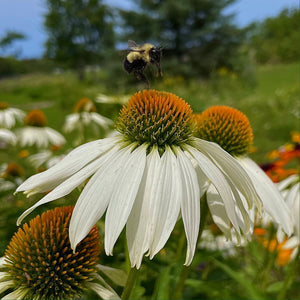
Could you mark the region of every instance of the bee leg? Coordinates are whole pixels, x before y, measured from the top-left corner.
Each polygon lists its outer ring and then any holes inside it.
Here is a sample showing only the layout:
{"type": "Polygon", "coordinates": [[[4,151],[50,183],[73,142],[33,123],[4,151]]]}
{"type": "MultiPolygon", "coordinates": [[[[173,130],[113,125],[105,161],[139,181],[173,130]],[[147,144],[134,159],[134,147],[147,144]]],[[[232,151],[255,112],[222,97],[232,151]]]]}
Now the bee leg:
{"type": "Polygon", "coordinates": [[[146,82],[147,88],[148,90],[150,87],[149,81],[147,79],[145,75],[141,72],[136,71],[135,73],[134,71],[134,74],[138,80],[140,80],[144,82],[145,84],[146,82]]]}
{"type": "Polygon", "coordinates": [[[162,77],[163,75],[162,71],[161,70],[160,64],[161,63],[157,62],[155,64],[158,70],[158,75],[162,77]]]}

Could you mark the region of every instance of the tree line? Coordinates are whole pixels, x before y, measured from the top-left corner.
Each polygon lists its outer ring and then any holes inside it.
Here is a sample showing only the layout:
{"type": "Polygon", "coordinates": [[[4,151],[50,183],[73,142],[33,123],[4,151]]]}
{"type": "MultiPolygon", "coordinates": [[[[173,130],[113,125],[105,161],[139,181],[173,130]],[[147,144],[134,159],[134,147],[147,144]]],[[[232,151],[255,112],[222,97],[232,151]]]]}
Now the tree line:
{"type": "MultiPolygon", "coordinates": [[[[113,5],[113,1],[93,0],[45,0],[48,9],[44,20],[44,24],[47,34],[44,57],[52,60],[62,67],[74,69],[82,76],[86,66],[99,66],[104,68],[109,65],[114,70],[114,62],[121,60],[120,50],[127,48],[127,40],[131,39],[139,43],[149,42],[155,45],[163,47],[164,65],[169,71],[186,76],[196,76],[207,77],[220,68],[226,68],[238,73],[242,70],[244,65],[249,63],[249,53],[254,53],[254,60],[259,63],[289,62],[299,60],[299,34],[298,30],[299,12],[298,8],[283,10],[277,17],[269,18],[262,22],[251,24],[245,28],[239,28],[234,22],[234,15],[225,14],[224,10],[237,0],[128,0],[128,9],[121,9],[113,5]]],[[[21,39],[20,35],[14,35],[10,32],[9,39],[2,38],[5,47],[15,39],[21,39]]]]}

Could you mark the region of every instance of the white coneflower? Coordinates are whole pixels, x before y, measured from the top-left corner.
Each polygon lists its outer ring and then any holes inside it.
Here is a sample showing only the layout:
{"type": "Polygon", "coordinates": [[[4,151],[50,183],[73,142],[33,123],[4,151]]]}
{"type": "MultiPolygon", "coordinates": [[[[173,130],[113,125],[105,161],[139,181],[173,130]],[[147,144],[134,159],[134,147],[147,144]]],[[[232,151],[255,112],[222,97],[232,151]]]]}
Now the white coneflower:
{"type": "MultiPolygon", "coordinates": [[[[291,218],[290,210],[284,201],[279,191],[275,185],[257,164],[247,156],[249,149],[252,144],[253,138],[252,130],[248,119],[243,113],[236,109],[225,106],[213,106],[204,111],[203,113],[195,115],[196,124],[198,137],[219,144],[225,150],[237,159],[240,164],[248,174],[262,202],[263,207],[276,223],[280,224],[286,233],[290,235],[292,232],[292,226],[293,222],[291,218]]],[[[212,196],[208,195],[208,202],[218,203],[217,209],[214,210],[213,214],[215,222],[218,224],[219,214],[225,213],[221,206],[222,202],[219,196],[212,192],[212,196]]],[[[230,219],[225,224],[222,217],[221,225],[223,232],[228,235],[230,229],[230,219]]],[[[253,215],[251,228],[253,229],[254,215],[253,215]]],[[[235,197],[241,196],[236,193],[235,197]]]]}
{"type": "Polygon", "coordinates": [[[24,171],[23,167],[15,162],[11,162],[9,163],[5,163],[0,166],[0,192],[11,191],[15,190],[24,180],[25,171],[24,171]]]}
{"type": "Polygon", "coordinates": [[[17,231],[11,240],[5,252],[4,256],[0,261],[0,293],[8,292],[2,299],[72,299],[79,298],[88,290],[92,290],[104,299],[119,299],[118,295],[110,288],[98,273],[98,269],[102,267],[97,265],[100,252],[100,243],[98,230],[95,225],[85,238],[79,244],[75,253],[71,249],[68,237],[68,226],[72,212],[73,207],[59,207],[53,210],[50,210],[36,217],[17,231]]]}
{"type": "Polygon", "coordinates": [[[15,108],[9,107],[7,102],[0,102],[0,127],[8,128],[9,129],[15,126],[16,124],[16,122],[22,122],[26,115],[23,111],[17,108],[15,108]]]}
{"type": "Polygon", "coordinates": [[[17,142],[17,138],[15,134],[11,131],[9,129],[1,128],[0,129],[0,149],[2,149],[6,148],[10,145],[15,146],[17,142]]]}
{"type": "Polygon", "coordinates": [[[36,109],[29,112],[26,117],[25,122],[25,126],[17,130],[16,133],[21,147],[34,146],[41,148],[45,148],[51,145],[61,145],[66,142],[64,137],[58,132],[50,127],[46,127],[47,121],[46,117],[41,110],[36,109]]]}
{"type": "Polygon", "coordinates": [[[205,229],[202,234],[201,237],[200,243],[198,244],[198,248],[201,249],[206,249],[206,250],[215,252],[216,251],[220,251],[223,257],[233,256],[237,255],[237,249],[236,245],[238,242],[233,235],[233,241],[228,241],[225,236],[221,234],[219,235],[214,235],[212,231],[209,229],[205,229]]]}
{"type": "Polygon", "coordinates": [[[84,141],[85,135],[86,130],[93,131],[94,135],[99,135],[99,128],[103,128],[106,132],[112,126],[113,122],[109,119],[103,116],[98,113],[95,105],[90,99],[86,98],[81,98],[76,104],[74,108],[74,113],[67,115],[63,128],[64,132],[69,133],[74,131],[78,131],[79,135],[81,135],[78,140],[77,145],[84,141]]]}
{"type": "Polygon", "coordinates": [[[61,147],[62,146],[53,145],[50,150],[43,150],[35,154],[30,155],[27,159],[32,166],[37,169],[43,166],[47,168],[49,168],[53,166],[65,157],[65,155],[63,154],[56,154],[56,150],[57,152],[61,147]]]}
{"type": "Polygon", "coordinates": [[[260,201],[248,175],[236,160],[218,145],[193,137],[192,109],[184,100],[170,93],[151,90],[146,90],[134,94],[121,111],[116,127],[119,133],[113,137],[87,143],[73,150],[60,162],[45,172],[32,176],[18,188],[16,192],[23,191],[28,195],[52,190],[19,218],[18,223],[36,207],[64,196],[90,177],[75,206],[70,223],[70,236],[71,246],[75,250],[77,245],[88,233],[92,227],[106,212],[105,227],[105,250],[108,255],[112,255],[114,245],[125,225],[130,258],[132,266],[140,267],[143,255],[148,252],[151,258],[163,248],[174,227],[179,215],[182,217],[187,239],[187,254],[185,264],[190,264],[194,255],[199,230],[200,216],[200,197],[204,191],[203,185],[209,179],[224,203],[226,215],[239,235],[241,230],[247,232],[250,226],[248,212],[255,200],[257,207],[260,201]],[[239,191],[245,197],[247,203],[233,196],[239,191]],[[239,211],[242,211],[243,221],[239,217],[239,211]]]}

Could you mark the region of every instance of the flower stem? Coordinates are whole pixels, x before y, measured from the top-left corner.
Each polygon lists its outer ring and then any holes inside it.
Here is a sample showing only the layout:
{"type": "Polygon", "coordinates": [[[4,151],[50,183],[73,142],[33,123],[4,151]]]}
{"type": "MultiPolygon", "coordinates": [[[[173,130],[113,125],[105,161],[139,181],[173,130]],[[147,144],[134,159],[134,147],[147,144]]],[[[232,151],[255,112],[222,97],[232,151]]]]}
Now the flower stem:
{"type": "Polygon", "coordinates": [[[277,299],[279,300],[286,299],[286,294],[288,289],[292,283],[295,277],[295,269],[298,270],[298,267],[296,263],[292,261],[290,261],[288,266],[287,273],[283,282],[283,285],[281,289],[278,294],[277,299]]]}
{"type": "Polygon", "coordinates": [[[138,271],[136,268],[131,268],[129,273],[127,281],[122,294],[121,299],[124,300],[130,299],[130,296],[134,285],[137,277],[138,271]]]}
{"type": "MultiPolygon", "coordinates": [[[[173,295],[172,299],[177,300],[182,298],[183,289],[185,284],[185,282],[189,275],[192,269],[192,265],[188,265],[190,266],[183,266],[176,286],[173,295]]],[[[208,208],[206,196],[206,192],[202,197],[200,201],[200,225],[198,238],[197,245],[199,244],[204,229],[208,214],[208,208]]]]}

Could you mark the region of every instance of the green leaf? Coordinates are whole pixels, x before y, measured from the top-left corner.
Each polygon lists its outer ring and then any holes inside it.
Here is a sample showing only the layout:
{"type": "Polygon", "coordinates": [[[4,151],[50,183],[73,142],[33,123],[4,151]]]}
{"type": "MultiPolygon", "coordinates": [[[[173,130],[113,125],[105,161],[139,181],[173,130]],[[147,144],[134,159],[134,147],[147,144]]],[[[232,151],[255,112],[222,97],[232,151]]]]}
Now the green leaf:
{"type": "Polygon", "coordinates": [[[276,282],[272,284],[271,284],[267,287],[266,292],[271,293],[277,293],[283,288],[284,282],[276,282]]]}
{"type": "Polygon", "coordinates": [[[172,266],[167,266],[169,267],[164,268],[160,274],[156,281],[155,289],[152,300],[161,299],[169,299],[169,295],[170,277],[170,273],[172,266]]]}
{"type": "Polygon", "coordinates": [[[233,279],[242,286],[245,290],[245,297],[252,300],[253,299],[259,300],[264,298],[257,290],[253,285],[251,281],[246,278],[245,277],[243,273],[239,272],[237,272],[221,262],[214,259],[213,260],[215,264],[215,265],[219,267],[233,279]]]}
{"type": "Polygon", "coordinates": [[[120,286],[125,286],[127,279],[127,274],[122,270],[113,268],[98,264],[97,267],[99,270],[109,278],[116,284],[120,286]]]}

